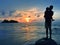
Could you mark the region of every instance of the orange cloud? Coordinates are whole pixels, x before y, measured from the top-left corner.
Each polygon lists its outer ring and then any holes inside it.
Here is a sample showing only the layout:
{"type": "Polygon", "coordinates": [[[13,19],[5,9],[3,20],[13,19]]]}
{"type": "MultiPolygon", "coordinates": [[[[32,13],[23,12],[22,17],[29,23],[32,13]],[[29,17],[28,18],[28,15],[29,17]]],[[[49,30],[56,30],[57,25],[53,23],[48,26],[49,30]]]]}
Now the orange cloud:
{"type": "Polygon", "coordinates": [[[16,20],[20,22],[32,22],[37,20],[37,21],[42,19],[43,15],[43,12],[39,11],[37,8],[34,8],[27,10],[24,11],[22,10],[23,11],[17,10],[12,14],[13,15],[5,19],[12,20],[16,20]]]}

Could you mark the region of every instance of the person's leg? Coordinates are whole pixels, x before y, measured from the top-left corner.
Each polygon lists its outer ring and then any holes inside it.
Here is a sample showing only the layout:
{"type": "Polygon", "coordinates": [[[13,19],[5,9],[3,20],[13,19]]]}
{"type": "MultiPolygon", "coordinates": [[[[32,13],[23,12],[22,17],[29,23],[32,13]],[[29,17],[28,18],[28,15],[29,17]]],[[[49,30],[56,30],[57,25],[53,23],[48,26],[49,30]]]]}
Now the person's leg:
{"type": "Polygon", "coordinates": [[[46,33],[46,37],[48,40],[48,22],[49,21],[45,20],[45,25],[46,33]]]}
{"type": "Polygon", "coordinates": [[[46,37],[48,40],[48,28],[46,28],[46,37]]]}
{"type": "Polygon", "coordinates": [[[52,37],[52,32],[51,28],[49,28],[50,34],[50,40],[52,37]]]}
{"type": "Polygon", "coordinates": [[[50,36],[50,40],[52,38],[52,34],[51,25],[51,20],[50,22],[49,28],[50,36]]]}

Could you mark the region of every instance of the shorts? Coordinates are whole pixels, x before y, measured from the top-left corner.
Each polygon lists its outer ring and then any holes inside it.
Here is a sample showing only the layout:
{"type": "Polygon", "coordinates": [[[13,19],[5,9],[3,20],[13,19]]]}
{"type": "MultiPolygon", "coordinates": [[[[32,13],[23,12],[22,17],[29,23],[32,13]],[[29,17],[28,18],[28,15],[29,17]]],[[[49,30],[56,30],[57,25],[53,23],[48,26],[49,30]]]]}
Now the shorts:
{"type": "Polygon", "coordinates": [[[45,28],[51,28],[51,20],[45,20],[45,28]]]}

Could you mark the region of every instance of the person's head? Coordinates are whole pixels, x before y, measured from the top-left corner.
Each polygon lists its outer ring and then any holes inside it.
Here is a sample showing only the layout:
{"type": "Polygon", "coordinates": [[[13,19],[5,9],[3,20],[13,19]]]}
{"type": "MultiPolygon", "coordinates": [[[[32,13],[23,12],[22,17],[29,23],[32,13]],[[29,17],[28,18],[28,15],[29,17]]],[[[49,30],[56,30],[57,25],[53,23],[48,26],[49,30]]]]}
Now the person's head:
{"type": "Polygon", "coordinates": [[[46,11],[49,11],[51,9],[48,7],[47,6],[46,11]]]}
{"type": "Polygon", "coordinates": [[[50,5],[50,9],[52,10],[53,9],[53,5],[50,5]]]}

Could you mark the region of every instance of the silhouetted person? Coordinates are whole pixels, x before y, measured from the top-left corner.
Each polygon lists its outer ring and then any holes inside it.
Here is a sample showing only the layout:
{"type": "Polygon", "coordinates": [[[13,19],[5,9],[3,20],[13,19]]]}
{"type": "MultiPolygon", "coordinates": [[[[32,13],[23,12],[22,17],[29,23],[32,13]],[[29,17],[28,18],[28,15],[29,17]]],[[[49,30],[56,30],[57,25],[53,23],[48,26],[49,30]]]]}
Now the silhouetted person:
{"type": "Polygon", "coordinates": [[[48,29],[50,32],[50,37],[51,39],[52,29],[51,31],[51,26],[53,18],[52,19],[53,14],[53,10],[52,12],[53,7],[52,4],[51,6],[46,8],[45,15],[44,16],[45,20],[45,24],[46,32],[46,38],[48,38],[48,29]]]}

